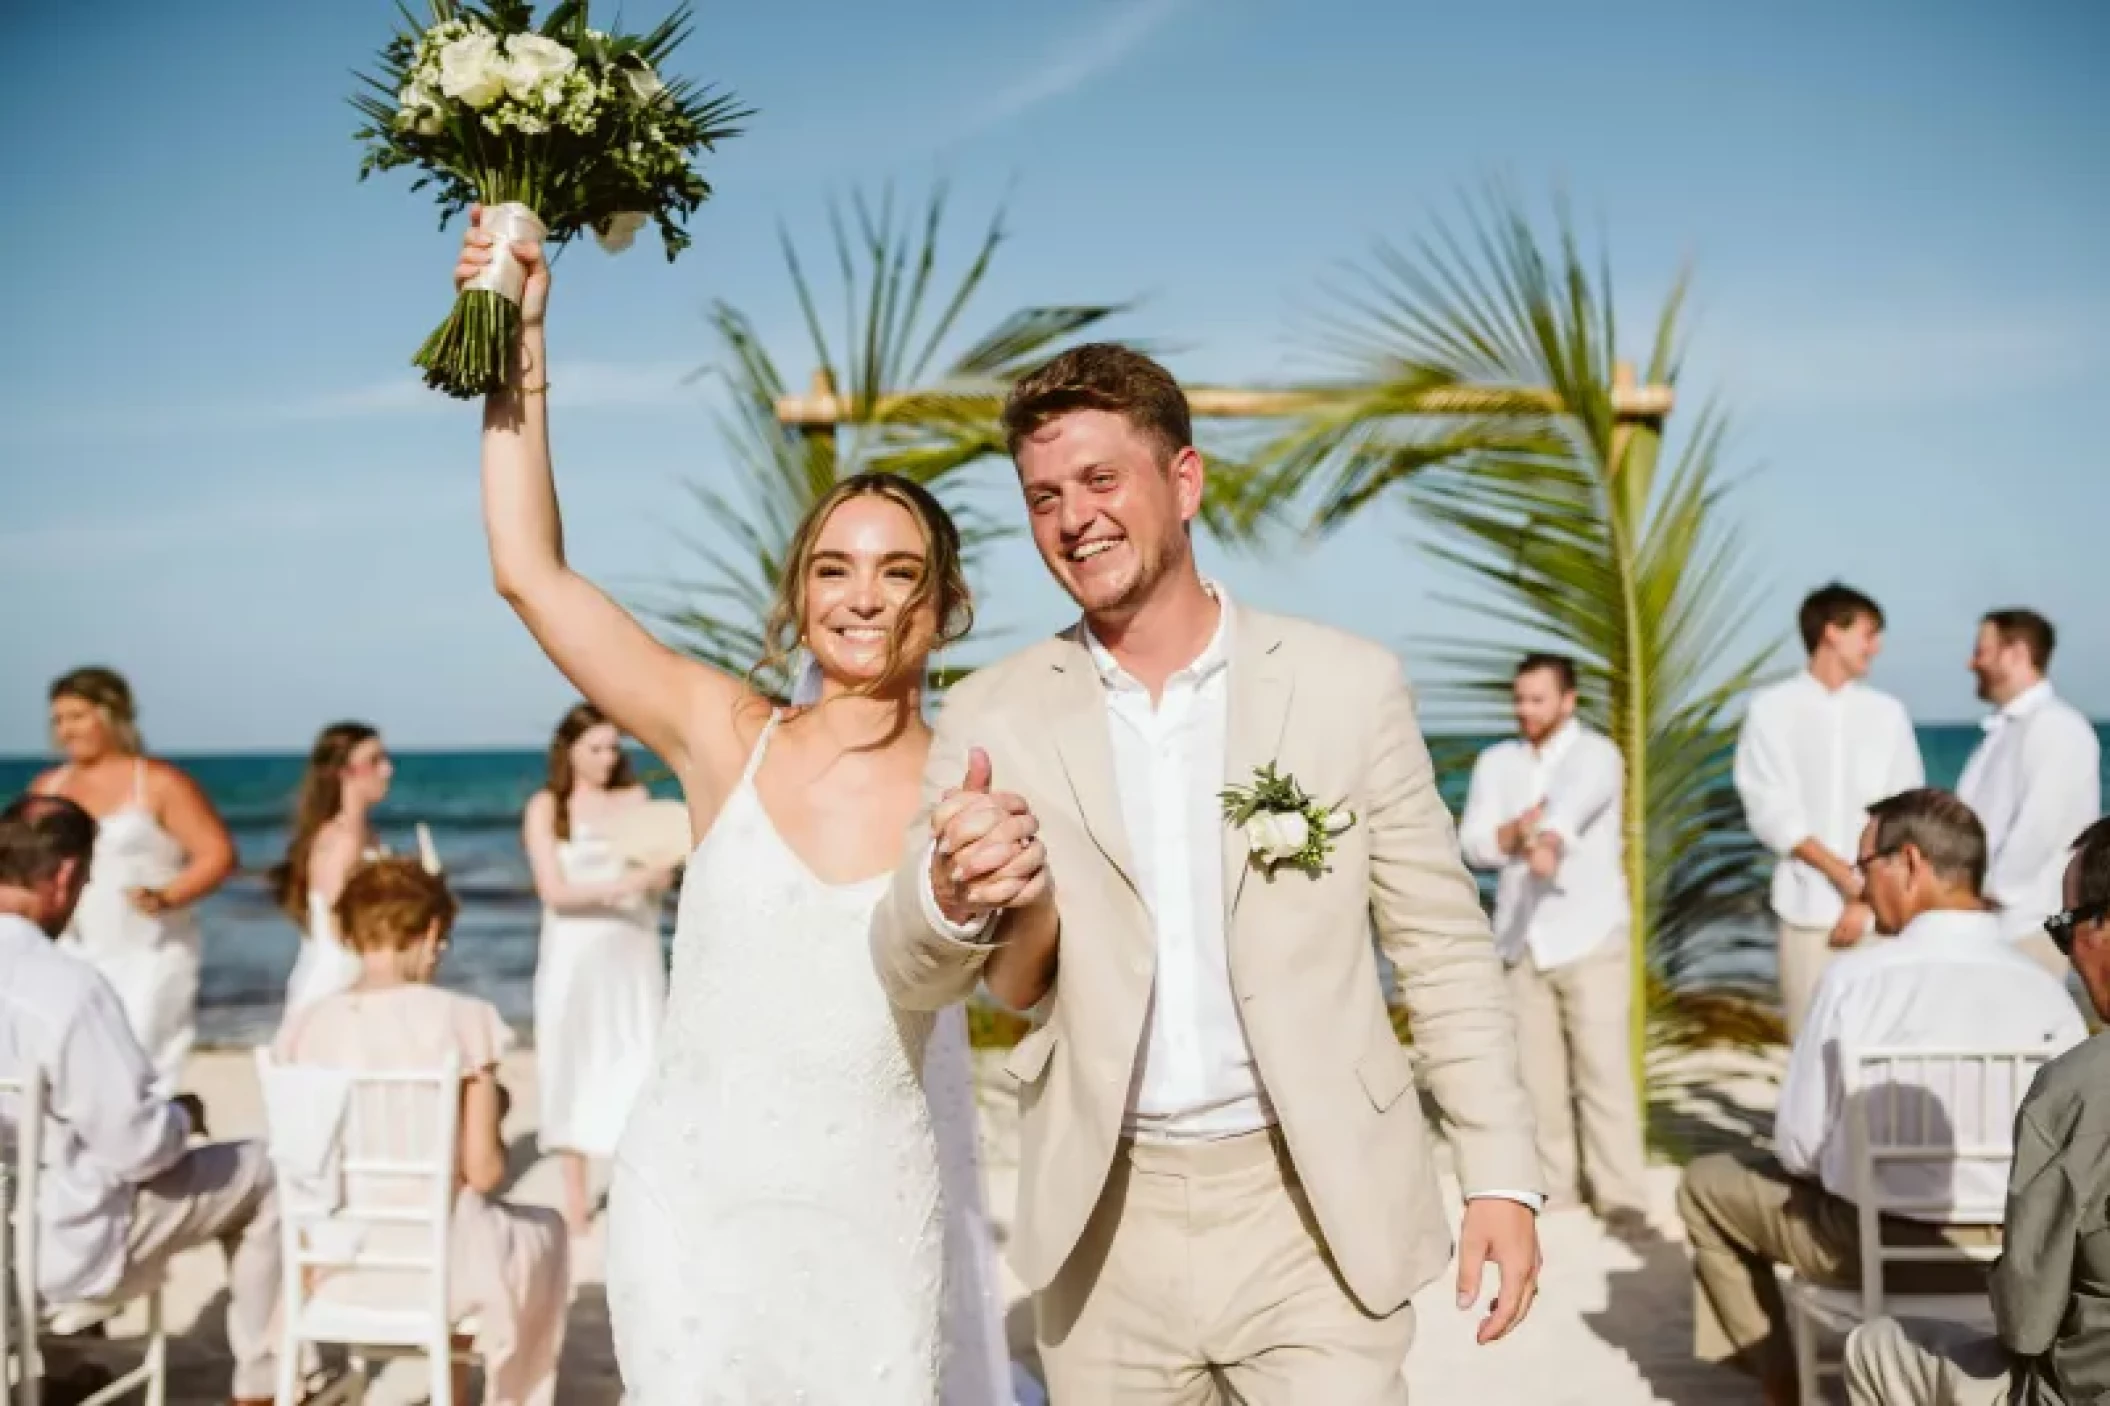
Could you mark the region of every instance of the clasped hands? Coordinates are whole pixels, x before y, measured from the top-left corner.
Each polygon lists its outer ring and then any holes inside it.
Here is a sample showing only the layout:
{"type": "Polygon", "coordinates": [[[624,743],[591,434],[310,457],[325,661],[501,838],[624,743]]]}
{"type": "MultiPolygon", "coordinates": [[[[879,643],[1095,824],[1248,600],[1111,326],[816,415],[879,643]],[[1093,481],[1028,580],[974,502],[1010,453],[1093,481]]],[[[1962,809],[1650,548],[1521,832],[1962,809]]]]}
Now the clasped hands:
{"type": "Polygon", "coordinates": [[[992,791],[992,767],[986,752],[971,749],[962,782],[944,793],[929,818],[933,842],[930,872],[931,889],[941,911],[954,924],[968,924],[994,911],[1024,909],[1045,900],[1050,891],[1044,846],[1037,836],[1038,822],[1024,798],[1014,793],[992,791]]]}
{"type": "Polygon", "coordinates": [[[1500,827],[1498,841],[1503,853],[1523,856],[1531,873],[1539,879],[1550,881],[1557,875],[1564,846],[1559,835],[1541,827],[1546,805],[1540,801],[1500,827]]]}

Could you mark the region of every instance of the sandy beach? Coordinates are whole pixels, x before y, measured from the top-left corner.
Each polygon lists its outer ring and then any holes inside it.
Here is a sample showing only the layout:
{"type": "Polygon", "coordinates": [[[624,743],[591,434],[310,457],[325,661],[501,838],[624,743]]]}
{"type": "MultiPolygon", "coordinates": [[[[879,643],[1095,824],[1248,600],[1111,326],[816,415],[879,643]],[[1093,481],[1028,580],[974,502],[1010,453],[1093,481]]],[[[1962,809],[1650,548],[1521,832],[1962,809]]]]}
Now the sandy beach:
{"type": "MultiPolygon", "coordinates": [[[[1691,1361],[1689,1278],[1673,1205],[1678,1169],[1659,1157],[1650,1170],[1652,1213],[1659,1239],[1635,1246],[1612,1240],[1586,1212],[1550,1214],[1542,1224],[1546,1274],[1534,1315],[1509,1341],[1484,1350],[1473,1343],[1474,1316],[1455,1309],[1449,1279],[1427,1285],[1416,1298],[1417,1338],[1407,1372],[1415,1400],[1544,1406],[1735,1406],[1758,1399],[1745,1379],[1691,1361]]],[[[1657,1109],[1657,1128],[1687,1150],[1763,1130],[1778,1061],[1726,1054],[1696,1057],[1681,1066],[1683,1094],[1657,1109]]],[[[220,1326],[224,1274],[217,1251],[196,1251],[179,1261],[166,1298],[173,1341],[171,1403],[223,1402],[228,1368],[220,1326]]],[[[575,1246],[577,1277],[559,1394],[563,1406],[618,1406],[622,1396],[610,1339],[598,1230],[575,1246]]],[[[982,1052],[978,1072],[988,1192],[1000,1239],[1010,1218],[1016,1183],[1015,1104],[998,1054],[982,1052]]],[[[251,1058],[245,1051],[215,1050],[196,1056],[188,1084],[205,1099],[219,1137],[255,1136],[263,1121],[251,1058]]],[[[508,1195],[528,1203],[557,1204],[557,1168],[537,1155],[532,1123],[536,1105],[533,1058],[523,1051],[509,1058],[503,1074],[515,1097],[507,1132],[516,1179],[508,1195]]],[[[421,1364],[401,1361],[386,1368],[369,1399],[376,1406],[405,1406],[425,1400],[421,1364]]],[[[1026,1295],[1006,1267],[1014,1357],[1034,1367],[1026,1295]]],[[[136,1308],[111,1324],[114,1355],[143,1324],[136,1308]]],[[[1458,1189],[1446,1169],[1444,1190],[1455,1221],[1458,1189]]]]}

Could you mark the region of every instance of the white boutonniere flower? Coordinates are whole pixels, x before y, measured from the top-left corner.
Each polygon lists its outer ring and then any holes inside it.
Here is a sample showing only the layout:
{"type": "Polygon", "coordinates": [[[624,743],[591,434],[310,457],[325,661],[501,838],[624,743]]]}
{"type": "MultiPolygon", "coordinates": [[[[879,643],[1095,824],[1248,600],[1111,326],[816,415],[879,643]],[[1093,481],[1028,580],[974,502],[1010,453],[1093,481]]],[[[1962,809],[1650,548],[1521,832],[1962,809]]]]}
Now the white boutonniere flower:
{"type": "Polygon", "coordinates": [[[1335,838],[1356,823],[1352,812],[1317,805],[1292,776],[1279,773],[1272,762],[1257,768],[1249,785],[1227,787],[1221,794],[1225,821],[1244,836],[1252,859],[1266,874],[1286,865],[1316,876],[1325,871],[1335,838]]]}

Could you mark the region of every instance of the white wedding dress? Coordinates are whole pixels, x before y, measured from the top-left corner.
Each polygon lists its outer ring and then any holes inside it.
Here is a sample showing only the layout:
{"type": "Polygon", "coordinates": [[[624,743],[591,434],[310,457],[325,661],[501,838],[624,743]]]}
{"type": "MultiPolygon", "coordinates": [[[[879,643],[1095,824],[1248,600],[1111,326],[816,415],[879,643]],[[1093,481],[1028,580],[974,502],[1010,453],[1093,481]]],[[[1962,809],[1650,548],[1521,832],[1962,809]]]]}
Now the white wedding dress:
{"type": "Polygon", "coordinates": [[[949,1011],[933,1085],[938,1127],[922,1081],[935,1018],[893,1008],[879,987],[869,954],[869,919],[891,876],[845,885],[823,883],[789,847],[763,810],[753,782],[775,724],[770,724],[711,831],[691,856],[680,899],[669,995],[655,1068],[618,1147],[609,1211],[607,1293],[627,1406],[996,1406],[1009,1401],[1000,1306],[981,1198],[962,1015],[949,1011]]]}

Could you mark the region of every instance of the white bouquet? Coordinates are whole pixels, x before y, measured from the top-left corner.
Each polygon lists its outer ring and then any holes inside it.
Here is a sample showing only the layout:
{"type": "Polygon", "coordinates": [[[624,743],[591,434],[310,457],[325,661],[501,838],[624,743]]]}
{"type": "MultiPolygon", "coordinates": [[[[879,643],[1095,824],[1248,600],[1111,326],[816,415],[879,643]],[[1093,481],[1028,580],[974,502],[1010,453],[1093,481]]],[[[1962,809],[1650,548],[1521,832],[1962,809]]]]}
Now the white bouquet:
{"type": "Polygon", "coordinates": [[[537,30],[528,0],[488,0],[480,5],[431,0],[432,25],[398,32],[382,52],[379,75],[361,78],[373,90],[352,100],[370,124],[356,134],[367,148],[360,175],[407,166],[420,172],[412,188],[437,187],[443,222],[474,203],[486,207],[485,228],[498,237],[492,262],[413,358],[429,385],[463,399],[485,395],[503,386],[516,340],[524,272],[508,251],[514,241],[560,246],[588,229],[612,252],[627,248],[644,225],[657,223],[670,261],[691,242],[682,224],[712,193],[695,164],[749,114],[731,97],[663,77],[663,64],[687,33],[686,7],[643,36],[616,35],[590,27],[587,0],[560,0],[537,30]]]}

